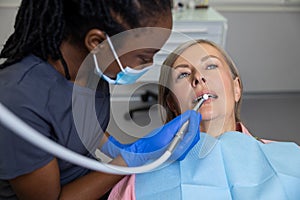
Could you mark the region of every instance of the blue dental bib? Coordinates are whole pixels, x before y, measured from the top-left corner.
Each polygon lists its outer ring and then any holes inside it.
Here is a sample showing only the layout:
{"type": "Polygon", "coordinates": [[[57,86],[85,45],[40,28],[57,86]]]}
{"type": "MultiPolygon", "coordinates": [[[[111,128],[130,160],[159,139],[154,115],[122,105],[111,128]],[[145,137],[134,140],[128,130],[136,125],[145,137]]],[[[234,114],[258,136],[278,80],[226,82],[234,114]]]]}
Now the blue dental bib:
{"type": "Polygon", "coordinates": [[[190,152],[184,160],[179,162],[175,162],[170,165],[158,170],[143,174],[136,174],[135,191],[137,200],[159,199],[170,200],[197,200],[201,199],[218,200],[228,200],[232,199],[243,200],[263,199],[264,200],[296,200],[300,199],[300,147],[294,143],[288,142],[274,142],[267,144],[263,144],[252,137],[239,132],[226,132],[218,138],[214,138],[204,133],[201,133],[201,139],[190,152]]]}

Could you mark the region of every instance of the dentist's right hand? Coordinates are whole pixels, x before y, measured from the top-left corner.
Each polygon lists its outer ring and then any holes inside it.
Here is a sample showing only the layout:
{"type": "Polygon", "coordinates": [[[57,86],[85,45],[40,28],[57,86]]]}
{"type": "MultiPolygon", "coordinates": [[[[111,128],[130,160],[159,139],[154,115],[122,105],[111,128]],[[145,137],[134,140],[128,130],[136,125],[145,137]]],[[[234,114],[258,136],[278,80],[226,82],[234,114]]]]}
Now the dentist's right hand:
{"type": "Polygon", "coordinates": [[[178,116],[171,121],[164,125],[154,130],[148,134],[144,137],[130,144],[123,144],[119,143],[116,139],[110,136],[107,142],[102,146],[101,151],[106,154],[113,158],[114,158],[121,154],[127,165],[131,167],[135,166],[139,166],[152,161],[158,158],[163,154],[174,137],[184,123],[189,119],[189,124],[187,130],[187,132],[182,140],[178,145],[172,155],[172,160],[180,160],[184,159],[186,155],[190,150],[200,139],[200,132],[199,128],[201,119],[201,114],[193,110],[189,110],[184,113],[178,116]]]}

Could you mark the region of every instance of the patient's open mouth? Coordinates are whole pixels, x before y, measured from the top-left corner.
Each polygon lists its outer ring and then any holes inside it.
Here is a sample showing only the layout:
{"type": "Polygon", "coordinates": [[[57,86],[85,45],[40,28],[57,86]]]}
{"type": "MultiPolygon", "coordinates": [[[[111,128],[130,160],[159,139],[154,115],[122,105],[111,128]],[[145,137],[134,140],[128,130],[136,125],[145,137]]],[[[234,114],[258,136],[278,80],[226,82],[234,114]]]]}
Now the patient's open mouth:
{"type": "Polygon", "coordinates": [[[210,98],[214,98],[215,99],[219,97],[217,95],[209,94],[204,94],[198,97],[193,100],[193,103],[197,103],[198,102],[202,99],[207,100],[210,98]]]}

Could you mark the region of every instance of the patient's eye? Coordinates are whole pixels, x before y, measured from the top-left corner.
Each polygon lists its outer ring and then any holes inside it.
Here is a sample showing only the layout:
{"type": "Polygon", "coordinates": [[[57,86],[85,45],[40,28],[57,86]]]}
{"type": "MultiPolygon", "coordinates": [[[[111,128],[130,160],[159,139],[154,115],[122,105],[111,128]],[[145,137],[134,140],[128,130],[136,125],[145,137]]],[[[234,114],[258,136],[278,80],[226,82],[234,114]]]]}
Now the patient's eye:
{"type": "Polygon", "coordinates": [[[175,81],[175,79],[178,80],[183,79],[189,77],[192,73],[192,71],[191,66],[190,66],[187,64],[180,64],[174,67],[175,68],[174,73],[175,71],[174,76],[175,74],[174,79],[175,81]]]}
{"type": "Polygon", "coordinates": [[[190,76],[190,73],[186,72],[183,72],[179,73],[179,74],[177,78],[178,79],[182,79],[187,77],[190,76]]]}
{"type": "Polygon", "coordinates": [[[209,70],[216,69],[218,66],[215,64],[210,64],[206,66],[206,69],[209,70]]]}

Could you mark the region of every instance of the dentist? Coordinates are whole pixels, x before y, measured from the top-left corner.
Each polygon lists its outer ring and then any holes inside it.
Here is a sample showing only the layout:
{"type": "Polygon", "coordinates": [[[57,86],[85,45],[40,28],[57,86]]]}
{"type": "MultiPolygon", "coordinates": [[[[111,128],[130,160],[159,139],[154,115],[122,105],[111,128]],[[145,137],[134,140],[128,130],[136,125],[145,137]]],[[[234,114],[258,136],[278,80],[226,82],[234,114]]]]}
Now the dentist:
{"type": "MultiPolygon", "coordinates": [[[[109,39],[115,35],[135,28],[152,27],[167,29],[172,29],[171,0],[131,0],[125,1],[109,0],[66,0],[62,1],[54,0],[43,1],[37,0],[23,0],[18,11],[15,21],[14,32],[7,40],[1,52],[0,57],[6,59],[4,63],[0,65],[0,102],[28,124],[50,139],[82,155],[93,158],[79,137],[72,111],[72,93],[75,86],[82,95],[79,102],[85,105],[85,99],[94,99],[97,118],[102,132],[106,130],[109,120],[109,84],[129,84],[133,83],[148,70],[147,66],[151,65],[154,54],[161,48],[169,36],[168,34],[161,35],[150,31],[145,34],[135,35],[136,39],[148,38],[160,48],[152,49],[139,48],[126,54],[119,53],[122,46],[127,46],[139,43],[133,39],[124,38],[122,42],[115,43],[109,39]],[[96,88],[88,88],[88,80],[77,76],[81,65],[88,55],[92,55],[93,76],[100,78],[96,88]],[[103,49],[99,47],[102,43],[104,44],[103,49]],[[111,56],[114,61],[109,63],[111,56]],[[94,52],[95,48],[101,51],[94,52]]],[[[20,138],[0,123],[0,199],[96,199],[105,198],[105,194],[124,176],[92,171],[57,158],[20,138]]],[[[188,111],[179,118],[175,119],[149,134],[147,138],[143,138],[125,147],[115,142],[114,138],[110,137],[107,149],[111,150],[110,142],[119,145],[128,152],[135,154],[156,152],[167,145],[172,139],[179,128],[186,120],[190,120],[189,132],[192,138],[191,142],[182,143],[184,151],[180,159],[183,159],[185,155],[199,139],[199,123],[201,116],[192,111],[188,111]]],[[[146,157],[137,160],[129,154],[120,154],[111,163],[121,165],[139,165],[148,161],[146,157]]],[[[89,118],[82,113],[82,118],[86,119],[88,127],[89,118]]]]}

